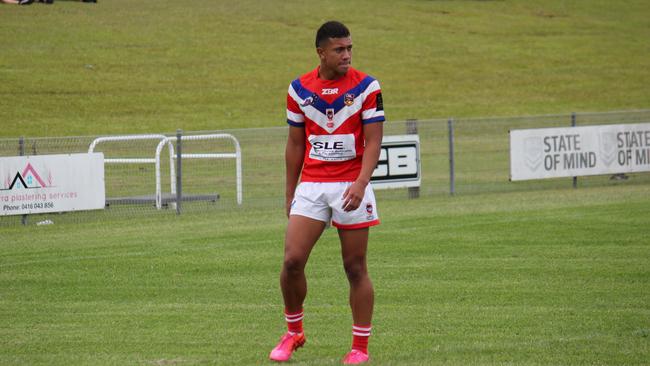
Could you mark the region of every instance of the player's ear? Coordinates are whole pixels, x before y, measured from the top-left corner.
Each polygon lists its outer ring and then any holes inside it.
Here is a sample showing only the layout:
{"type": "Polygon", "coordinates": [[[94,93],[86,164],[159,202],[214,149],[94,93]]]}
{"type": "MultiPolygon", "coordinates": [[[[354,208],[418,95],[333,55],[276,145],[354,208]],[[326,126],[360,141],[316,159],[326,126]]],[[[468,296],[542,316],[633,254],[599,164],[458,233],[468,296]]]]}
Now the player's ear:
{"type": "Polygon", "coordinates": [[[325,50],[322,48],[317,46],[316,51],[318,55],[319,59],[323,60],[325,57],[324,52],[325,54],[325,50]]]}

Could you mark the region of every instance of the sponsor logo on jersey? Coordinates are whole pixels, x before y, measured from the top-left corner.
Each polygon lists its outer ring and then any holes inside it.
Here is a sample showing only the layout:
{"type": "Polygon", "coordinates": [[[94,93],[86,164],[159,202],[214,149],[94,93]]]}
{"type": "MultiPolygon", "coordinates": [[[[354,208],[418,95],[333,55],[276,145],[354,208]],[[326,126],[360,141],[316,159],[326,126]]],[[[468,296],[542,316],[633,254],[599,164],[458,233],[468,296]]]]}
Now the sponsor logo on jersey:
{"type": "Polygon", "coordinates": [[[346,93],[344,96],[344,103],[346,106],[350,106],[354,104],[354,99],[355,95],[351,93],[346,93]]]}
{"type": "Polygon", "coordinates": [[[323,88],[321,94],[324,95],[334,95],[338,94],[339,90],[338,88],[323,88]]]}
{"type": "Polygon", "coordinates": [[[312,159],[323,161],[345,161],[353,159],[356,157],[355,141],[354,134],[341,134],[337,135],[310,135],[308,139],[311,146],[309,157],[312,159]]]}
{"type": "Polygon", "coordinates": [[[384,110],[383,103],[383,99],[382,94],[380,91],[376,96],[376,111],[382,111],[384,110]]]}
{"type": "Polygon", "coordinates": [[[318,99],[318,95],[314,93],[309,97],[305,99],[301,105],[302,106],[304,107],[315,104],[318,99]]]}

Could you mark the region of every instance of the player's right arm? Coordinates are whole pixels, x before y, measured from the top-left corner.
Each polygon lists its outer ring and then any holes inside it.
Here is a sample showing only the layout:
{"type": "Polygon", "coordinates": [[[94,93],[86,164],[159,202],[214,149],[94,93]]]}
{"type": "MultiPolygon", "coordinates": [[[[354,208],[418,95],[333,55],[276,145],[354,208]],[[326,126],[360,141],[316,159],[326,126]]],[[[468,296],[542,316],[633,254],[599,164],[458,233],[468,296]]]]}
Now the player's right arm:
{"type": "Polygon", "coordinates": [[[289,126],[289,132],[285,152],[286,174],[286,213],[288,218],[289,216],[291,205],[300,176],[304,160],[304,155],[306,147],[305,126],[305,116],[299,105],[302,101],[294,88],[300,88],[300,83],[295,80],[289,86],[287,96],[287,122],[289,126]]]}
{"type": "Polygon", "coordinates": [[[288,218],[291,206],[299,179],[304,159],[305,147],[306,149],[305,134],[304,127],[296,127],[290,125],[288,137],[285,152],[286,176],[286,212],[288,218]]]}

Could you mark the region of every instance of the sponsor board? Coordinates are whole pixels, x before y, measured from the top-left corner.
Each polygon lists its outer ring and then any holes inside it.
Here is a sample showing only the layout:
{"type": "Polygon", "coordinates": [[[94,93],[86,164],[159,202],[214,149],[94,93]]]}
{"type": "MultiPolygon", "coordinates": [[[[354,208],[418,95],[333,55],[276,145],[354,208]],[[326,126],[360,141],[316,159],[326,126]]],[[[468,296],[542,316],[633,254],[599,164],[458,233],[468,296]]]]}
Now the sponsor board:
{"type": "Polygon", "coordinates": [[[7,215],[29,214],[83,210],[100,209],[104,208],[105,202],[104,173],[103,153],[91,153],[89,154],[71,154],[4,157],[0,158],[0,216],[7,215]]]}
{"type": "Polygon", "coordinates": [[[510,130],[510,179],[514,181],[536,179],[641,172],[650,171],[650,122],[639,124],[626,124],[517,130],[510,130]]]}
{"type": "Polygon", "coordinates": [[[395,136],[383,136],[380,155],[378,163],[372,175],[371,182],[373,187],[378,189],[385,188],[419,187],[421,183],[419,135],[395,135],[395,136]]]}

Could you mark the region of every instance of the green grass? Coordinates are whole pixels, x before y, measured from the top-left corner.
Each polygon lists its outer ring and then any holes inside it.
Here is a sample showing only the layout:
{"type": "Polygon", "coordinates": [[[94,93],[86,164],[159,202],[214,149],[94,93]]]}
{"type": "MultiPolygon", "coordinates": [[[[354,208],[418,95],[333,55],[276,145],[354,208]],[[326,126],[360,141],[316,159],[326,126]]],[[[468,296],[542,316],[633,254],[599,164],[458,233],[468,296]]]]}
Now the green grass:
{"type": "Polygon", "coordinates": [[[381,80],[388,120],[527,115],[648,108],[650,104],[649,24],[650,3],[644,0],[608,1],[420,1],[332,1],[318,5],[302,1],[181,1],[167,0],[151,1],[109,0],[90,5],[75,1],[58,1],[54,6],[2,7],[0,14],[0,82],[0,137],[86,135],[186,131],[283,125],[286,88],[291,80],[316,66],[313,38],[316,29],[325,19],[340,19],[350,26],[355,44],[354,65],[381,80]]]}
{"type": "MultiPolygon", "coordinates": [[[[107,0],[94,4],[57,0],[54,6],[0,7],[0,137],[119,134],[284,126],[284,101],[288,82],[317,64],[312,44],[316,27],[325,20],[340,19],[351,27],[355,44],[354,65],[381,80],[389,120],[527,115],[648,108],[650,104],[649,72],[650,6],[647,1],[334,1],[316,4],[302,1],[147,1],[107,0]]],[[[447,146],[445,122],[419,124],[423,164],[422,198],[403,202],[404,191],[378,191],[383,224],[372,230],[369,264],[376,291],[376,308],[370,349],[376,365],[647,365],[650,358],[650,243],[648,236],[650,197],[647,174],[634,174],[627,183],[610,182],[607,177],[580,178],[578,190],[570,189],[569,179],[507,183],[507,129],[569,124],[569,120],[541,117],[459,121],[457,125],[457,173],[459,197],[447,197],[447,146]]],[[[186,189],[222,188],[222,200],[209,209],[187,205],[185,215],[110,208],[104,212],[51,215],[54,226],[21,226],[5,217],[0,228],[0,365],[201,365],[262,364],[284,328],[278,279],[285,223],[281,207],[283,130],[235,130],[244,150],[244,208],[233,205],[232,177],[216,177],[202,165],[186,189]]],[[[315,249],[308,267],[310,291],[306,305],[308,344],[296,354],[293,364],[316,365],[338,364],[350,342],[350,315],[337,235],[330,229],[315,249]]],[[[153,193],[151,167],[134,166],[121,175],[106,176],[111,194],[153,193]]],[[[56,152],[66,145],[87,149],[85,141],[38,141],[38,153],[56,152]]],[[[626,122],[625,116],[581,116],[578,124],[626,122]]],[[[403,125],[389,122],[385,129],[392,134],[404,133],[403,125]]],[[[13,139],[6,151],[17,151],[13,139]]]]}
{"type": "MultiPolygon", "coordinates": [[[[538,365],[645,365],[650,355],[650,244],[647,235],[650,190],[645,185],[492,194],[452,197],[434,196],[406,202],[388,199],[379,203],[383,224],[372,230],[368,264],[376,287],[376,308],[371,349],[374,365],[494,365],[515,364],[538,365]]],[[[278,281],[285,219],[278,208],[142,219],[135,225],[129,220],[111,220],[93,223],[1,228],[0,259],[0,364],[184,365],[263,364],[284,327],[278,281]]],[[[296,354],[294,364],[314,365],[337,364],[350,343],[350,316],[347,304],[347,285],[340,261],[337,235],[330,229],[314,250],[307,270],[310,290],[305,308],[308,344],[296,354]]]]}

